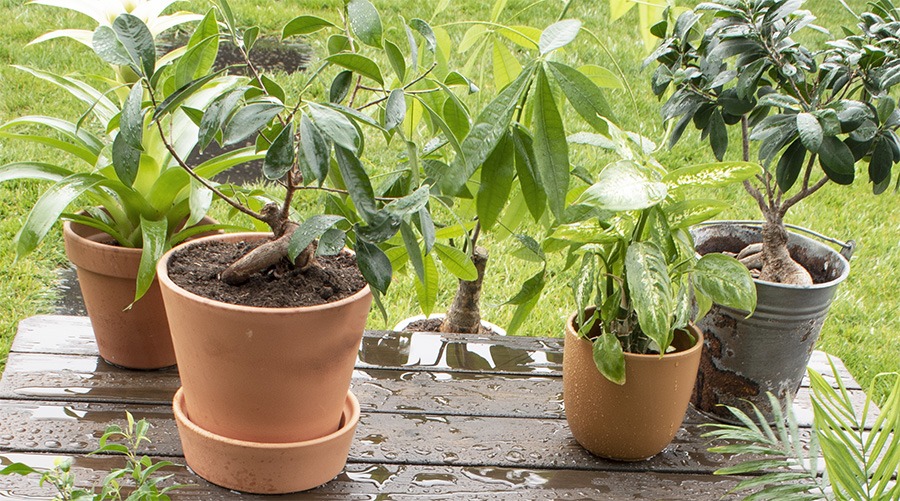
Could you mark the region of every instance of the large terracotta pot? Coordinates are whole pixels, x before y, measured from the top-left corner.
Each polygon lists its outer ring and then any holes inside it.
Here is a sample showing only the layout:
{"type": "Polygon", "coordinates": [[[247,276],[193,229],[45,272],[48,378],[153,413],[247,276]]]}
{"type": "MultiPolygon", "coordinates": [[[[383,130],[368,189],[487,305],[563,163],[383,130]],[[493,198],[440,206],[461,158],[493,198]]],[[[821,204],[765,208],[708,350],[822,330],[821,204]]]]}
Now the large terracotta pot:
{"type": "Polygon", "coordinates": [[[268,238],[266,233],[239,233],[208,237],[189,242],[162,257],[157,270],[167,311],[183,388],[184,412],[191,422],[210,433],[227,438],[260,443],[291,443],[321,438],[338,430],[372,297],[368,286],[348,298],[319,306],[288,308],[263,308],[228,304],[198,296],[179,287],[167,275],[167,265],[176,251],[189,251],[197,243],[213,240],[232,241],[250,241],[268,238]]]}
{"type": "Polygon", "coordinates": [[[66,252],[70,261],[76,266],[79,283],[101,357],[114,365],[134,369],[156,369],[175,365],[176,361],[158,281],[154,280],[148,292],[129,309],[135,294],[136,281],[142,250],[106,244],[112,239],[106,233],[78,223],[64,222],[64,239],[66,252]]]}
{"type": "Polygon", "coordinates": [[[616,460],[631,461],[646,459],[662,451],[672,440],[680,428],[689,403],[698,368],[703,340],[702,332],[693,325],[689,329],[696,341],[684,331],[677,331],[673,343],[676,350],[661,358],[657,355],[625,354],[626,383],[620,386],[613,383],[600,374],[593,360],[592,343],[579,337],[574,326],[575,315],[571,315],[566,325],[563,366],[563,387],[566,418],[573,435],[580,445],[595,455],[616,460]]]}

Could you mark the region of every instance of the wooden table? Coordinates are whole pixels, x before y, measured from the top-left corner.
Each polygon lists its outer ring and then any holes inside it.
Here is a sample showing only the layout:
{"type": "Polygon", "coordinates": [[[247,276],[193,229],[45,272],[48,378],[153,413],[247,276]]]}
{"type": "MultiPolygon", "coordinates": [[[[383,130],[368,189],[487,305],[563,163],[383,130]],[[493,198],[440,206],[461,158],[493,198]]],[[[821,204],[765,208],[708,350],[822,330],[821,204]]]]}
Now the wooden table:
{"type": "MultiPolygon", "coordinates": [[[[283,497],[287,499],[679,499],[706,500],[721,499],[741,478],[712,476],[713,470],[736,462],[725,456],[707,452],[708,442],[700,437],[705,418],[691,409],[673,443],[657,456],[644,462],[623,463],[594,458],[574,441],[565,422],[561,391],[562,339],[370,331],[365,334],[352,386],[363,411],[345,472],[321,488],[283,497]]],[[[21,321],[0,386],[0,466],[19,461],[35,466],[51,466],[53,456],[71,456],[80,484],[98,483],[108,471],[122,464],[120,457],[88,456],[108,424],[123,423],[126,409],[152,423],[151,444],[143,453],[184,463],[170,402],[179,384],[177,370],[129,371],[110,366],[98,357],[89,322],[85,317],[39,316],[21,321]]],[[[193,487],[175,492],[174,499],[272,499],[264,496],[242,495],[213,486],[181,467],[174,469],[177,481],[193,487]]],[[[52,490],[38,487],[36,477],[0,477],[0,499],[52,495],[52,490]]],[[[807,429],[812,417],[806,383],[795,403],[799,420],[807,429]]],[[[843,380],[860,404],[866,396],[838,360],[843,380]]],[[[818,351],[810,364],[830,375],[824,355],[818,351]]]]}

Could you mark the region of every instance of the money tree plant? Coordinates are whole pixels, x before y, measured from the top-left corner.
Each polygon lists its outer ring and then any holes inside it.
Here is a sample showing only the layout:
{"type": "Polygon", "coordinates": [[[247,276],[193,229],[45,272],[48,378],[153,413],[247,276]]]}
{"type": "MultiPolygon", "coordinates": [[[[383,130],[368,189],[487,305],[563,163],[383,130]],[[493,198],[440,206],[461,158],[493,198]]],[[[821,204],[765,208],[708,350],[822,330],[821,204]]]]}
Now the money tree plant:
{"type": "Polygon", "coordinates": [[[691,123],[709,143],[716,158],[723,159],[729,148],[729,126],[740,130],[739,152],[742,160],[750,160],[752,147],[758,143],[757,157],[766,170],[743,185],[757,203],[765,220],[762,244],[742,251],[742,261],[750,268],[759,270],[759,279],[786,284],[812,284],[810,273],[791,258],[786,245],[785,215],[793,207],[831,183],[850,185],[857,175],[856,164],[860,161],[876,195],[890,187],[893,165],[900,160],[900,112],[890,90],[900,81],[899,12],[890,0],[879,0],[870,4],[871,11],[856,16],[856,29],[843,29],[843,37],[832,39],[819,48],[811,48],[794,38],[803,30],[815,28],[813,13],[800,9],[803,0],[725,0],[703,3],[679,16],[673,24],[662,20],[652,31],[664,40],[646,61],[659,63],[651,81],[654,94],[667,97],[661,113],[665,119],[674,121],[669,141],[670,146],[676,144],[691,123]]]}

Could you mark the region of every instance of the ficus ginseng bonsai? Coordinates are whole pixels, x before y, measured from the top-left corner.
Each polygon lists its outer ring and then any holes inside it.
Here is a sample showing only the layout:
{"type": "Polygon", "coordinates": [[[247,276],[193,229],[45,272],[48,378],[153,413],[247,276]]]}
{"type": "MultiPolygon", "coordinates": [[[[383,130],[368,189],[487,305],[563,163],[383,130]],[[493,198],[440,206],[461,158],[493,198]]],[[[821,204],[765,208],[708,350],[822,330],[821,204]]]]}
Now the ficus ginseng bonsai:
{"type": "MultiPolygon", "coordinates": [[[[204,36],[204,32],[216,28],[216,18],[177,13],[166,17],[157,15],[171,2],[128,2],[135,12],[146,17],[158,30],[202,18],[197,34],[184,49],[156,58],[155,35],[140,18],[128,13],[108,19],[126,6],[115,0],[103,6],[82,2],[60,3],[47,0],[38,3],[69,8],[92,16],[99,25],[93,33],[80,30],[56,30],[38,38],[34,42],[67,36],[89,45],[116,72],[116,79],[96,78],[100,85],[72,76],[65,76],[22,66],[16,68],[64,89],[87,107],[82,116],[69,119],[40,115],[19,117],[0,126],[0,138],[32,142],[52,148],[73,165],[30,161],[19,161],[0,166],[0,180],[33,179],[53,182],[34,205],[17,236],[17,256],[28,254],[37,246],[60,218],[101,230],[120,246],[144,249],[134,299],[138,300],[149,288],[155,275],[155,263],[166,249],[191,236],[220,227],[215,225],[194,226],[204,218],[212,200],[211,193],[180,168],[175,157],[185,157],[196,147],[199,129],[187,112],[208,106],[212,99],[239,86],[238,78],[217,73],[205,79],[177,113],[169,114],[158,126],[149,119],[130,114],[145,101],[137,75],[173,73],[159,85],[179,86],[211,68],[219,42],[204,36]],[[110,46],[119,36],[133,36],[144,45],[126,48],[110,46]],[[167,129],[174,139],[167,145],[160,131],[167,129]],[[132,55],[143,49],[142,59],[132,55]],[[200,60],[198,46],[205,50],[200,60]],[[35,126],[40,133],[26,129],[35,126]]],[[[252,147],[235,150],[213,158],[194,168],[198,175],[209,177],[235,165],[262,157],[252,147]]]]}
{"type": "Polygon", "coordinates": [[[856,30],[844,28],[844,36],[827,42],[819,49],[809,48],[793,38],[804,29],[813,27],[814,16],[796,0],[728,0],[719,2],[705,2],[679,16],[675,22],[661,21],[652,31],[664,41],[646,60],[660,62],[652,78],[653,93],[662,97],[671,89],[661,113],[666,120],[676,120],[668,144],[675,145],[691,122],[709,142],[716,158],[723,159],[729,147],[728,126],[740,127],[742,159],[749,160],[753,142],[759,143],[758,157],[766,170],[744,184],[745,190],[755,199],[764,217],[763,243],[746,249],[740,256],[747,266],[759,270],[760,280],[800,285],[813,283],[808,271],[792,259],[786,247],[787,235],[783,221],[788,210],[832,182],[846,186],[856,178],[856,162],[863,161],[876,195],[890,187],[892,167],[900,158],[900,139],[895,132],[900,125],[900,113],[890,91],[900,79],[897,36],[900,13],[889,0],[870,3],[870,11],[856,16],[856,30]],[[703,31],[700,22],[705,18],[709,26],[703,31]]]}
{"type": "Polygon", "coordinates": [[[567,209],[568,221],[555,227],[544,244],[544,248],[567,251],[569,266],[582,260],[572,284],[576,305],[576,328],[579,335],[593,342],[594,362],[601,374],[614,383],[625,384],[625,352],[640,354],[656,353],[662,356],[668,352],[675,332],[707,313],[713,302],[752,312],[756,302],[756,291],[748,270],[734,258],[716,252],[698,258],[688,227],[713,217],[727,206],[715,200],[690,198],[685,192],[688,187],[716,188],[751,177],[760,170],[758,165],[742,162],[704,164],[667,171],[650,157],[630,154],[626,134],[611,126],[612,141],[585,132],[573,137],[573,142],[612,145],[624,159],[607,165],[567,209]],[[603,335],[588,338],[593,329],[603,335]]]}

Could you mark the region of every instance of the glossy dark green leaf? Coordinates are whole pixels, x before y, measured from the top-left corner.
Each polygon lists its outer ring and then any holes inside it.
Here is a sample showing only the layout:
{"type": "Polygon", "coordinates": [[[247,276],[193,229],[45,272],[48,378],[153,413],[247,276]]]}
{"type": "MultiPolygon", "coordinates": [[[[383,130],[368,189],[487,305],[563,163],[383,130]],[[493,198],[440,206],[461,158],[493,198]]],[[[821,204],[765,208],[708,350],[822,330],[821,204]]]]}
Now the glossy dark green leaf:
{"type": "Polygon", "coordinates": [[[544,287],[546,282],[545,278],[546,272],[542,270],[526,280],[516,294],[506,302],[506,304],[519,305],[525,304],[534,298],[540,295],[544,287]]]}
{"type": "Polygon", "coordinates": [[[206,75],[178,89],[166,98],[163,102],[159,104],[154,112],[154,119],[157,119],[174,110],[183,102],[201,89],[205,85],[222,74],[225,70],[224,69],[214,73],[206,75]]]}
{"type": "Polygon", "coordinates": [[[740,99],[750,99],[755,93],[758,82],[770,63],[767,58],[760,58],[745,67],[741,68],[735,88],[737,95],[740,99]]]}
{"type": "Polygon", "coordinates": [[[448,142],[457,153],[457,161],[465,165],[467,158],[461,144],[457,139],[453,131],[445,121],[442,116],[438,113],[420,96],[416,95],[414,98],[428,114],[434,127],[441,131],[448,142]]]}
{"type": "Polygon", "coordinates": [[[383,86],[384,80],[379,66],[370,58],[354,53],[338,53],[327,57],[326,60],[332,63],[352,71],[362,76],[373,80],[383,86]]]}
{"type": "Polygon", "coordinates": [[[140,223],[143,245],[137,277],[134,301],[137,302],[149,289],[156,275],[156,266],[158,261],[168,249],[168,223],[166,219],[150,220],[141,216],[140,223]]]}
{"type": "Polygon", "coordinates": [[[125,47],[118,38],[115,31],[110,26],[100,26],[94,31],[92,42],[92,46],[96,54],[102,58],[105,62],[119,66],[129,66],[133,64],[130,55],[125,47]]]}
{"type": "Polygon", "coordinates": [[[564,126],[555,101],[549,82],[543,69],[539,68],[534,91],[534,116],[533,120],[535,132],[534,147],[535,158],[542,182],[547,195],[548,204],[552,213],[558,218],[562,217],[565,206],[565,199],[568,192],[570,165],[569,167],[568,148],[564,126]]]}
{"type": "Polygon", "coordinates": [[[277,82],[263,73],[260,77],[265,92],[271,97],[275,98],[283,104],[286,100],[286,94],[284,90],[277,82]]]}
{"type": "Polygon", "coordinates": [[[873,100],[876,106],[878,120],[882,124],[886,123],[896,108],[896,101],[891,97],[887,95],[883,95],[875,98],[873,100]]]}
{"type": "Polygon", "coordinates": [[[309,119],[306,115],[302,113],[300,127],[300,145],[307,164],[318,182],[319,187],[323,184],[327,176],[330,162],[330,154],[331,148],[327,141],[315,125],[309,119]]]}
{"type": "Polygon", "coordinates": [[[631,300],[642,332],[655,342],[660,348],[661,353],[665,353],[673,337],[671,321],[674,310],[674,296],[670,277],[665,257],[656,245],[648,242],[635,242],[628,246],[625,259],[626,279],[631,300]]]}
{"type": "Polygon", "coordinates": [[[804,147],[811,152],[818,153],[823,141],[824,133],[823,129],[819,121],[814,115],[805,112],[797,114],[796,121],[797,129],[799,133],[800,139],[804,147]]]}
{"type": "Polygon", "coordinates": [[[728,147],[728,133],[721,113],[719,109],[715,109],[710,116],[708,126],[710,144],[715,156],[718,161],[723,161],[728,147]]]}
{"type": "Polygon", "coordinates": [[[316,256],[330,256],[339,254],[345,245],[346,233],[340,229],[334,228],[330,228],[323,233],[319,238],[318,244],[316,250],[316,256]]]}
{"type": "Polygon", "coordinates": [[[353,79],[353,73],[349,70],[345,70],[338,73],[335,77],[330,86],[329,99],[330,102],[339,104],[345,99],[352,87],[353,79]]]}
{"type": "Polygon", "coordinates": [[[293,122],[281,131],[268,149],[263,164],[263,172],[265,177],[270,180],[278,180],[283,178],[291,169],[294,165],[295,160],[294,127],[293,122]]]}
{"type": "Polygon", "coordinates": [[[389,131],[393,129],[403,122],[407,112],[405,93],[402,89],[393,89],[390,94],[386,102],[385,111],[384,128],[389,131]]]}
{"type": "Polygon", "coordinates": [[[614,119],[612,111],[601,90],[595,83],[576,69],[558,62],[550,62],[548,65],[556,81],[575,111],[585,119],[594,129],[602,134],[608,134],[608,124],[603,118],[614,119]]]}
{"type": "Polygon", "coordinates": [[[316,103],[309,103],[309,111],[313,120],[318,128],[325,136],[336,144],[354,153],[358,153],[361,143],[361,138],[357,129],[350,120],[343,114],[331,108],[315,104],[316,103]]]}
{"type": "Polygon", "coordinates": [[[220,96],[213,101],[204,113],[199,127],[198,140],[198,144],[202,150],[211,142],[237,107],[246,89],[244,88],[238,88],[220,96]]]}
{"type": "Polygon", "coordinates": [[[301,223],[297,229],[291,234],[288,249],[288,258],[293,261],[316,239],[339,222],[347,220],[341,216],[326,214],[318,214],[312,216],[301,223]]]}
{"type": "Polygon", "coordinates": [[[284,108],[282,104],[274,102],[258,102],[249,104],[242,108],[238,109],[225,126],[223,138],[223,142],[226,146],[236,144],[253,135],[272,121],[284,108]]]}
{"type": "Polygon", "coordinates": [[[405,59],[401,51],[398,46],[389,40],[384,40],[384,50],[392,67],[400,82],[404,82],[406,77],[407,68],[405,59]]]}
{"type": "Polygon", "coordinates": [[[337,28],[335,24],[325,19],[316,16],[308,15],[303,15],[294,18],[285,25],[282,31],[282,39],[297,35],[306,35],[314,33],[325,28],[337,28]]]}
{"type": "Polygon", "coordinates": [[[140,165],[141,150],[135,148],[128,144],[123,135],[119,133],[113,142],[112,149],[112,159],[115,172],[119,180],[127,186],[131,186],[135,182],[140,165]]]}
{"type": "Polygon", "coordinates": [[[544,29],[538,43],[540,54],[543,55],[565,46],[572,42],[578,34],[582,25],[581,21],[574,19],[567,19],[556,22],[544,29]]]}
{"type": "Polygon", "coordinates": [[[383,28],[380,16],[376,8],[367,0],[351,0],[347,5],[347,12],[351,29],[358,39],[365,44],[375,47],[381,48],[383,28]]]}
{"type": "Polygon", "coordinates": [[[356,249],[357,257],[357,262],[363,276],[372,288],[382,293],[386,292],[391,282],[392,273],[392,269],[390,261],[386,254],[376,245],[365,240],[361,239],[357,239],[356,249]]]}
{"type": "Polygon", "coordinates": [[[782,155],[776,167],[776,179],[778,186],[781,191],[786,193],[794,184],[803,168],[806,155],[806,149],[800,140],[796,140],[785,151],[782,155]]]}
{"type": "Polygon", "coordinates": [[[191,36],[187,46],[187,52],[176,62],[176,87],[180,87],[208,73],[212,68],[218,53],[219,43],[219,30],[214,10],[209,10],[191,36]]]}
{"type": "Polygon", "coordinates": [[[373,189],[369,178],[360,161],[353,152],[336,143],[334,146],[335,154],[340,173],[352,200],[361,217],[369,224],[375,224],[377,208],[375,202],[373,189]]]}
{"type": "Polygon", "coordinates": [[[823,169],[830,179],[838,184],[846,185],[851,184],[854,178],[855,171],[854,166],[855,162],[851,151],[840,139],[834,136],[828,136],[823,139],[819,154],[819,162],[823,169]]]}
{"type": "Polygon", "coordinates": [[[719,97],[718,102],[728,114],[738,117],[751,111],[752,111],[756,104],[756,99],[751,96],[744,99],[738,97],[736,90],[732,88],[725,91],[719,97]]]}
{"type": "Polygon", "coordinates": [[[351,50],[350,40],[344,35],[337,34],[329,36],[326,45],[328,50],[328,54],[332,55],[351,50]]]}
{"type": "Polygon", "coordinates": [[[408,23],[408,25],[419,33],[425,41],[427,50],[433,53],[435,52],[437,43],[436,41],[436,37],[432,28],[426,21],[418,18],[413,18],[408,23]]]}
{"type": "Polygon", "coordinates": [[[493,228],[509,198],[515,171],[515,146],[511,134],[507,134],[498,144],[492,153],[484,162],[481,172],[481,180],[476,201],[477,212],[479,221],[484,229],[489,230],[493,228]]]}
{"type": "Polygon", "coordinates": [[[882,184],[886,179],[890,180],[891,170],[893,163],[893,157],[888,139],[884,137],[880,137],[876,142],[869,162],[868,171],[871,182],[876,185],[882,184]]]}
{"type": "Polygon", "coordinates": [[[598,336],[593,342],[592,347],[593,360],[599,372],[610,381],[616,384],[621,385],[625,384],[626,380],[624,352],[620,343],[614,335],[608,334],[598,336]]]}
{"type": "Polygon", "coordinates": [[[119,125],[119,134],[125,143],[133,149],[139,150],[143,150],[142,142],[144,125],[142,105],[143,93],[144,91],[142,82],[139,81],[134,84],[125,101],[121,113],[119,125]]]}
{"type": "Polygon", "coordinates": [[[112,27],[124,47],[137,68],[141,70],[146,77],[153,75],[156,62],[156,49],[153,36],[149,29],[140,18],[130,14],[120,14],[113,22],[112,27]]]}
{"type": "Polygon", "coordinates": [[[393,201],[383,208],[387,213],[402,217],[414,214],[425,208],[430,198],[430,187],[426,185],[420,187],[410,194],[406,196],[393,201]]]}

